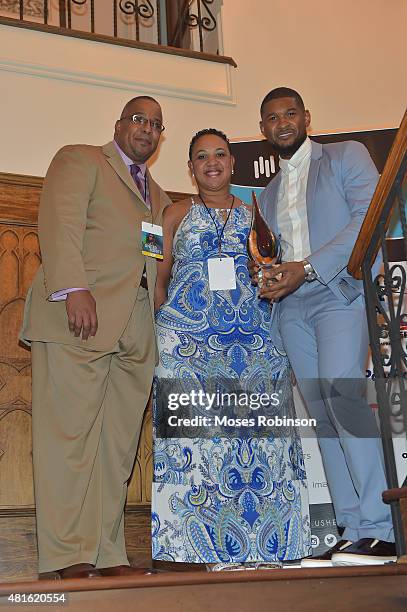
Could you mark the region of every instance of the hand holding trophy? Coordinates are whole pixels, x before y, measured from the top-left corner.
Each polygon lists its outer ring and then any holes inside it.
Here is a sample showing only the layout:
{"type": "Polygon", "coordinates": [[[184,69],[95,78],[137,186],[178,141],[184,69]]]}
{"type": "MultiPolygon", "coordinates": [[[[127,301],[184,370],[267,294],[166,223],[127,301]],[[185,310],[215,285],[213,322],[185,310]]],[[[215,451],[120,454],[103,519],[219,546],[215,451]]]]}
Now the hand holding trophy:
{"type": "Polygon", "coordinates": [[[281,257],[282,253],[280,240],[268,227],[261,213],[254,190],[252,194],[253,205],[251,226],[247,242],[247,248],[250,259],[260,267],[257,275],[258,279],[258,287],[261,288],[263,283],[263,269],[271,269],[273,265],[281,263],[281,257]]]}

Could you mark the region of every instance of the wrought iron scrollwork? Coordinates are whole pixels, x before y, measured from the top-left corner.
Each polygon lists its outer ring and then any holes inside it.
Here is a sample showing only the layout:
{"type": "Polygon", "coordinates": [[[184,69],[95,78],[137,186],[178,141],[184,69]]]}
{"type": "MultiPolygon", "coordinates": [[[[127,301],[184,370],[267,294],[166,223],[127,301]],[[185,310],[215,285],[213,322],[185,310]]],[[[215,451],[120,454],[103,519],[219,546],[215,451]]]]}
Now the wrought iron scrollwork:
{"type": "Polygon", "coordinates": [[[145,19],[150,19],[154,16],[155,12],[154,7],[150,0],[147,0],[140,2],[136,0],[120,0],[119,5],[119,10],[126,15],[132,15],[139,16],[145,19]]]}
{"type": "MultiPolygon", "coordinates": [[[[407,157],[405,141],[407,114],[401,124],[380,181],[387,187],[383,193],[373,197],[374,209],[381,217],[375,220],[367,249],[362,260],[362,267],[373,369],[373,376],[375,384],[385,467],[388,487],[394,489],[400,488],[399,474],[396,462],[397,443],[404,443],[407,427],[407,230],[406,208],[407,200],[407,157]],[[393,210],[399,208],[401,227],[401,237],[397,239],[396,250],[385,237],[393,210]],[[372,272],[375,253],[380,245],[383,258],[383,272],[374,278],[372,272]],[[385,178],[392,181],[386,185],[385,178]]],[[[391,510],[398,556],[405,554],[407,543],[404,536],[402,517],[399,504],[391,501],[391,510]]],[[[401,487],[407,487],[406,477],[401,487]]]]}
{"type": "Polygon", "coordinates": [[[25,16],[31,16],[39,18],[43,17],[45,12],[47,12],[47,2],[44,2],[44,0],[25,0],[24,2],[20,0],[0,0],[0,10],[13,14],[18,14],[20,19],[23,20],[25,16]],[[45,11],[44,6],[46,9],[45,11]]]}
{"type": "Polygon", "coordinates": [[[0,0],[0,8],[18,15],[18,19],[24,23],[34,17],[43,20],[43,24],[48,25],[51,6],[52,8],[53,24],[59,17],[59,27],[63,34],[70,35],[66,30],[72,30],[106,36],[106,43],[113,37],[115,44],[125,44],[136,42],[161,45],[162,41],[168,46],[213,54],[219,53],[217,35],[208,35],[217,30],[217,16],[220,0],[167,0],[82,0],[0,0]],[[109,23],[111,15],[113,21],[109,23]]]}
{"type": "MultiPolygon", "coordinates": [[[[214,0],[197,0],[197,8],[198,12],[197,14],[190,12],[189,13],[187,24],[192,28],[198,27],[203,29],[207,31],[212,31],[216,29],[217,25],[216,19],[210,9],[209,5],[213,4],[214,0]],[[201,8],[202,4],[208,14],[202,16],[201,8]]],[[[193,0],[189,3],[190,9],[193,2],[193,0]]]]}
{"type": "MultiPolygon", "coordinates": [[[[82,15],[87,14],[88,8],[88,4],[87,0],[68,0],[68,28],[72,28],[72,5],[82,8],[82,15]]],[[[90,29],[93,34],[95,31],[95,11],[94,0],[90,0],[90,29]]]]}
{"type": "Polygon", "coordinates": [[[383,366],[386,370],[389,377],[393,377],[402,375],[401,369],[407,370],[407,342],[404,342],[404,338],[405,328],[407,324],[407,313],[403,312],[403,308],[405,307],[403,297],[406,293],[407,281],[407,276],[405,268],[399,264],[395,264],[383,274],[379,274],[375,280],[376,297],[377,327],[378,337],[387,340],[388,353],[381,352],[382,357],[381,360],[383,366]]]}

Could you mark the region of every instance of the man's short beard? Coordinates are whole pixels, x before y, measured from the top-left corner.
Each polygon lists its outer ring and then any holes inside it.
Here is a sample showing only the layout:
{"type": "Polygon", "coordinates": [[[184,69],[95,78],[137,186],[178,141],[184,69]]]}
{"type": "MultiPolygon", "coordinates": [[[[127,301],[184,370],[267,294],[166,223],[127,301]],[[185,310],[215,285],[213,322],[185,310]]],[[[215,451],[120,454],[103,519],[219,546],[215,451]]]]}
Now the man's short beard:
{"type": "Polygon", "coordinates": [[[281,157],[292,157],[304,142],[308,136],[306,132],[303,134],[299,135],[297,139],[291,144],[286,146],[282,146],[276,143],[272,143],[275,150],[281,157]]]}

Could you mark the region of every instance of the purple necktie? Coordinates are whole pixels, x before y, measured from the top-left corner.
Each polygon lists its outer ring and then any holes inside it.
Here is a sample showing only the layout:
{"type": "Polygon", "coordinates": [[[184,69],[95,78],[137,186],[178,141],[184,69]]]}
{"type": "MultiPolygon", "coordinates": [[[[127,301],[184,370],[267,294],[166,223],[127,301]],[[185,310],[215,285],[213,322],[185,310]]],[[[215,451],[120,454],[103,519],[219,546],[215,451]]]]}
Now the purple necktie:
{"type": "MultiPolygon", "coordinates": [[[[142,179],[141,171],[140,167],[136,164],[132,164],[130,167],[130,172],[132,177],[135,182],[138,189],[143,199],[147,204],[150,207],[148,202],[146,200],[144,186],[142,179]]],[[[147,281],[146,268],[144,264],[144,267],[140,284],[144,289],[148,290],[148,285],[147,281]]]]}
{"type": "Polygon", "coordinates": [[[131,166],[130,164],[130,172],[132,177],[135,182],[138,189],[141,195],[145,202],[145,193],[143,181],[140,167],[136,164],[132,164],[131,166]]]}

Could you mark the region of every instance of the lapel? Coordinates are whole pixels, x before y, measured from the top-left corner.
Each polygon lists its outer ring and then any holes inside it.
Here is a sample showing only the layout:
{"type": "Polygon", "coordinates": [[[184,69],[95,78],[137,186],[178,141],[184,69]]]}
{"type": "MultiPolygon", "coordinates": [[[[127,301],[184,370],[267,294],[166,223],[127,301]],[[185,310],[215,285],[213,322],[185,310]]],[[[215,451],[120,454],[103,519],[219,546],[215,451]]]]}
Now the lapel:
{"type": "Polygon", "coordinates": [[[314,201],[316,185],[322,156],[322,144],[312,141],[311,142],[312,149],[311,152],[311,158],[306,191],[306,201],[308,221],[310,218],[311,212],[314,201]]]}
{"type": "Polygon", "coordinates": [[[111,166],[117,174],[126,185],[137,197],[140,202],[146,207],[146,205],[126,165],[122,159],[115,146],[113,140],[102,147],[103,152],[106,157],[107,161],[111,166]]]}
{"type": "Polygon", "coordinates": [[[146,169],[147,177],[148,187],[151,205],[152,219],[153,223],[161,225],[162,217],[162,213],[166,205],[166,203],[162,197],[160,188],[156,182],[154,181],[148,168],[146,169]]]}

